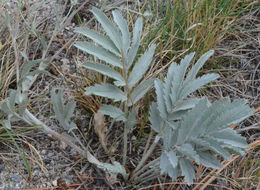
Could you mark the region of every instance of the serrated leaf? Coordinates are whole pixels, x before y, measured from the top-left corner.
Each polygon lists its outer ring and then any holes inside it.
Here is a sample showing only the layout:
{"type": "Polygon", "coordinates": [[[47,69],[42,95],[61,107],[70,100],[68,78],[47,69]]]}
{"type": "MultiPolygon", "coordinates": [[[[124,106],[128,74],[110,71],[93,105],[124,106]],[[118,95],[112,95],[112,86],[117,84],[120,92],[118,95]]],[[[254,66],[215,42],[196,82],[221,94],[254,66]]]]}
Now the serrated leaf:
{"type": "Polygon", "coordinates": [[[209,142],[210,148],[211,150],[217,153],[227,160],[229,161],[231,160],[231,156],[228,151],[221,147],[221,145],[218,145],[220,144],[212,139],[207,138],[206,141],[208,144],[209,142]]]}
{"type": "Polygon", "coordinates": [[[51,103],[52,101],[54,111],[57,118],[62,127],[69,132],[70,132],[74,129],[78,129],[77,128],[76,124],[71,121],[71,118],[73,114],[76,104],[74,101],[69,102],[65,105],[64,106],[63,95],[63,90],[59,90],[57,94],[56,93],[54,89],[51,92],[51,103]]]}
{"type": "Polygon", "coordinates": [[[193,166],[190,161],[189,161],[185,159],[180,159],[180,166],[182,174],[182,177],[183,175],[186,183],[187,181],[188,185],[192,184],[194,179],[195,179],[195,172],[193,166]]]}
{"type": "Polygon", "coordinates": [[[118,50],[112,41],[105,36],[96,32],[97,31],[86,29],[88,28],[81,28],[77,27],[76,29],[75,27],[75,32],[76,32],[85,36],[89,38],[95,42],[100,45],[105,49],[118,56],[121,56],[120,52],[118,50]]]}
{"type": "Polygon", "coordinates": [[[161,174],[165,173],[166,172],[167,172],[169,165],[169,163],[166,152],[164,151],[161,156],[160,159],[160,164],[161,174]]]}
{"type": "Polygon", "coordinates": [[[155,132],[159,133],[161,130],[163,122],[160,116],[160,114],[158,114],[159,110],[158,111],[157,104],[154,102],[153,102],[150,107],[150,114],[149,119],[151,123],[151,127],[155,132]]]}
{"type": "Polygon", "coordinates": [[[121,49],[120,34],[116,27],[114,25],[102,11],[94,7],[93,7],[91,11],[95,16],[96,18],[99,22],[109,37],[113,42],[119,51],[121,49]]]}
{"type": "Polygon", "coordinates": [[[245,149],[250,147],[248,145],[245,138],[238,134],[232,129],[230,128],[229,128],[213,133],[212,135],[215,139],[217,141],[230,145],[234,147],[245,148],[245,149]]]}
{"type": "Polygon", "coordinates": [[[142,18],[138,18],[135,23],[135,24],[133,32],[133,37],[131,45],[131,47],[128,52],[127,58],[128,62],[127,60],[128,65],[127,66],[127,71],[130,68],[133,63],[139,48],[140,43],[141,39],[142,29],[143,31],[143,25],[142,18]]]}
{"type": "Polygon", "coordinates": [[[177,103],[175,107],[173,108],[172,112],[180,111],[185,110],[187,110],[193,108],[199,101],[199,99],[197,98],[191,98],[183,100],[181,102],[177,103]]]}
{"type": "Polygon", "coordinates": [[[87,158],[89,162],[95,165],[99,168],[105,171],[107,171],[111,174],[121,174],[124,178],[126,181],[128,178],[129,174],[127,174],[125,169],[121,164],[117,162],[113,162],[113,164],[111,164],[103,163],[98,160],[88,151],[87,152],[87,158]]]}
{"type": "Polygon", "coordinates": [[[154,44],[149,47],[149,48],[138,60],[135,64],[131,72],[128,80],[128,84],[129,88],[131,88],[143,77],[150,65],[153,57],[156,46],[154,44]]]}
{"type": "Polygon", "coordinates": [[[86,95],[90,95],[92,94],[108,98],[113,99],[115,101],[126,101],[127,99],[127,98],[123,91],[120,90],[120,89],[113,85],[109,84],[96,84],[93,86],[85,88],[86,91],[85,92],[86,95]]]}
{"type": "Polygon", "coordinates": [[[136,113],[138,113],[139,107],[139,106],[134,107],[136,108],[132,108],[132,109],[129,114],[128,113],[127,119],[125,123],[126,126],[128,130],[129,130],[134,127],[134,126],[137,122],[136,113]]]}
{"type": "Polygon", "coordinates": [[[21,75],[21,79],[22,78],[26,77],[32,68],[37,64],[41,63],[43,60],[41,59],[36,59],[38,60],[26,61],[22,68],[21,73],[20,77],[21,75]]]}
{"type": "Polygon", "coordinates": [[[109,116],[117,121],[126,121],[125,113],[120,109],[114,106],[110,105],[102,105],[99,110],[99,112],[100,112],[105,115],[109,115],[109,116]]]}
{"type": "Polygon", "coordinates": [[[219,160],[215,159],[217,158],[210,153],[208,152],[198,152],[198,154],[200,158],[200,163],[207,167],[213,168],[216,169],[220,169],[222,166],[219,160]]]}
{"type": "Polygon", "coordinates": [[[221,105],[226,109],[224,110],[218,107],[218,109],[220,109],[222,110],[217,116],[215,120],[212,120],[210,127],[206,130],[212,133],[213,133],[216,131],[223,129],[230,125],[235,124],[239,122],[252,115],[254,111],[254,110],[250,108],[247,104],[247,101],[244,99],[239,99],[241,100],[236,100],[231,103],[229,102],[225,104],[227,105],[221,105]]]}
{"type": "Polygon", "coordinates": [[[171,98],[173,106],[178,100],[179,99],[183,97],[181,96],[180,95],[180,89],[184,88],[182,87],[185,75],[188,67],[195,54],[194,52],[187,55],[182,59],[180,64],[178,65],[173,65],[175,66],[174,71],[175,71],[173,76],[173,80],[171,82],[171,94],[172,98],[171,98]]]}
{"type": "Polygon", "coordinates": [[[168,151],[170,152],[166,152],[166,154],[168,158],[168,159],[171,164],[173,168],[176,168],[178,164],[178,159],[176,155],[173,151],[168,151]]]}
{"type": "Polygon", "coordinates": [[[192,68],[187,76],[186,80],[185,82],[187,83],[195,79],[196,76],[198,72],[209,58],[214,54],[214,50],[211,50],[203,54],[192,68]]]}
{"type": "Polygon", "coordinates": [[[167,112],[166,107],[164,100],[163,87],[163,83],[159,80],[155,80],[154,84],[155,84],[156,93],[157,97],[157,100],[158,104],[157,102],[159,113],[160,111],[160,115],[163,119],[167,119],[167,114],[168,116],[167,112]]]}
{"type": "Polygon", "coordinates": [[[89,63],[87,63],[83,65],[85,68],[93,70],[109,77],[113,78],[113,79],[118,80],[119,83],[120,81],[121,86],[125,85],[124,79],[123,78],[120,73],[116,71],[112,68],[108,66],[103,64],[93,63],[87,62],[89,63]]]}
{"type": "Polygon", "coordinates": [[[181,92],[180,93],[179,97],[184,98],[185,98],[191,93],[197,90],[203,86],[217,79],[218,77],[219,79],[219,75],[217,74],[205,74],[207,75],[203,75],[203,76],[191,81],[191,82],[188,83],[183,87],[181,92]]]}
{"type": "Polygon", "coordinates": [[[117,24],[121,32],[122,36],[122,45],[123,45],[122,47],[124,51],[125,56],[129,48],[130,44],[130,35],[127,23],[125,19],[123,17],[118,10],[116,10],[112,12],[115,23],[117,24]]]}
{"type": "Polygon", "coordinates": [[[193,131],[194,131],[198,130],[196,129],[202,126],[200,126],[201,117],[206,109],[208,108],[207,101],[206,99],[203,99],[199,101],[199,102],[191,111],[186,114],[180,127],[178,131],[178,137],[177,144],[181,145],[182,144],[188,140],[186,139],[192,138],[190,137],[196,138],[196,136],[194,136],[193,131]]]}
{"type": "Polygon", "coordinates": [[[86,42],[76,42],[75,45],[77,48],[90,54],[95,56],[101,60],[102,60],[114,66],[121,68],[123,68],[122,64],[119,58],[115,55],[109,52],[103,48],[98,46],[96,46],[90,43],[86,42]]]}
{"type": "Polygon", "coordinates": [[[198,164],[200,164],[200,159],[198,155],[194,149],[191,144],[184,144],[182,145],[177,147],[177,150],[182,154],[188,158],[195,161],[198,164]]]}
{"type": "Polygon", "coordinates": [[[132,93],[130,95],[131,101],[129,101],[128,106],[132,106],[132,105],[137,103],[147,92],[153,85],[154,83],[154,79],[149,79],[147,80],[146,80],[141,83],[135,88],[134,89],[132,93]]]}

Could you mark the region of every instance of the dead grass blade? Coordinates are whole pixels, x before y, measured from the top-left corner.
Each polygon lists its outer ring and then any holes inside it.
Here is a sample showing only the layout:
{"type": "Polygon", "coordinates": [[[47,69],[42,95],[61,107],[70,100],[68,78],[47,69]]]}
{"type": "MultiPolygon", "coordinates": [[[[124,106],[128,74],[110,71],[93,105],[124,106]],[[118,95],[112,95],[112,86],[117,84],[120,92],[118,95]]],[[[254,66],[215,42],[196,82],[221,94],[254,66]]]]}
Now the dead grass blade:
{"type": "MultiPolygon", "coordinates": [[[[222,168],[219,170],[215,170],[215,169],[213,170],[206,176],[195,186],[193,190],[195,190],[199,188],[200,190],[204,190],[206,187],[211,186],[211,184],[222,171],[226,168],[232,163],[237,160],[240,156],[239,155],[235,156],[231,161],[228,162],[224,161],[221,163],[224,164],[222,168]],[[200,185],[203,184],[203,185],[201,188],[200,185]]],[[[248,151],[255,149],[258,146],[260,146],[260,140],[258,140],[250,144],[250,148],[246,151],[248,151]]]]}

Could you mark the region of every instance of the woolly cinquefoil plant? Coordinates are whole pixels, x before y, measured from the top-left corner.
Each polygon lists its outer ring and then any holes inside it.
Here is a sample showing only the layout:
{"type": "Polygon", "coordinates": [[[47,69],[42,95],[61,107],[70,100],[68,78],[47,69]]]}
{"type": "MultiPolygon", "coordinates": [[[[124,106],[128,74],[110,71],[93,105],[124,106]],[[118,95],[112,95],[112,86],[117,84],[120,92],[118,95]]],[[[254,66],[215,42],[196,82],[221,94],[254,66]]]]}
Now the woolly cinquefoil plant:
{"type": "Polygon", "coordinates": [[[180,175],[184,176],[187,183],[192,183],[195,177],[196,165],[202,164],[207,167],[216,168],[220,168],[221,164],[217,158],[217,154],[227,160],[231,159],[231,153],[235,153],[244,154],[243,149],[248,147],[246,140],[229,127],[230,125],[241,121],[252,114],[253,110],[249,108],[245,100],[236,100],[231,102],[229,98],[222,99],[211,104],[206,98],[190,98],[190,94],[207,84],[215,80],[219,77],[217,74],[207,74],[200,77],[196,78],[198,72],[209,58],[215,52],[211,51],[205,52],[187,74],[188,68],[196,53],[191,53],[181,60],[180,64],[173,62],[169,68],[168,73],[164,81],[156,80],[152,79],[148,80],[142,80],[151,62],[155,49],[155,45],[151,45],[147,51],[139,57],[136,55],[139,47],[142,28],[142,21],[140,18],[136,21],[132,39],[126,22],[118,11],[112,11],[114,23],[109,20],[105,14],[98,9],[93,8],[91,12],[95,15],[107,35],[103,35],[89,29],[77,28],[76,32],[84,35],[94,41],[98,45],[88,42],[77,42],[75,46],[84,51],[95,56],[106,63],[97,63],[87,62],[83,67],[96,71],[113,79],[113,84],[97,84],[86,88],[86,95],[96,95],[111,99],[115,102],[121,102],[120,106],[102,105],[99,111],[117,120],[125,122],[123,163],[125,166],[126,161],[127,141],[127,134],[130,128],[134,126],[135,116],[133,109],[138,100],[144,96],[147,91],[154,83],[157,97],[157,102],[152,103],[150,109],[150,117],[151,127],[157,134],[150,148],[145,152],[137,166],[130,176],[130,181],[137,182],[141,182],[155,178],[165,173],[169,175],[172,179],[176,179],[180,175]],[[160,142],[163,142],[163,149],[160,157],[148,163],[145,163],[160,142]]]}
{"type": "Polygon", "coordinates": [[[95,84],[94,86],[87,87],[85,93],[87,95],[98,95],[112,100],[115,102],[121,102],[117,105],[102,105],[98,111],[104,114],[108,115],[117,121],[122,121],[125,123],[124,130],[123,164],[125,165],[127,157],[127,135],[130,129],[135,125],[136,117],[135,115],[137,110],[136,104],[146,93],[153,86],[154,79],[143,80],[143,79],[152,61],[155,49],[155,44],[151,45],[141,56],[137,56],[141,38],[142,30],[142,20],[140,17],[135,23],[132,37],[130,34],[127,23],[118,10],[112,11],[114,23],[110,21],[106,15],[100,10],[93,7],[92,12],[104,30],[106,35],[100,34],[95,31],[84,28],[77,28],[75,31],[87,37],[95,42],[96,44],[89,42],[76,42],[75,46],[81,50],[95,56],[104,63],[92,62],[87,62],[84,66],[85,68],[93,70],[102,74],[115,81],[112,83],[95,84]]]}
{"type": "Polygon", "coordinates": [[[186,73],[188,66],[196,53],[191,53],[181,60],[181,64],[172,63],[168,70],[168,73],[164,81],[156,80],[155,85],[157,101],[152,103],[150,109],[150,117],[151,127],[157,134],[153,143],[136,168],[131,177],[132,181],[140,181],[152,179],[163,173],[168,174],[172,179],[176,179],[179,175],[184,176],[187,183],[191,184],[195,178],[195,173],[197,165],[201,164],[207,167],[218,169],[222,167],[217,155],[230,161],[232,153],[244,154],[244,149],[248,147],[246,140],[228,126],[239,122],[253,114],[253,110],[247,105],[247,101],[243,99],[231,102],[229,98],[225,98],[211,103],[205,98],[190,98],[189,94],[195,91],[204,85],[218,78],[218,74],[207,74],[200,77],[196,78],[197,73],[207,60],[213,53],[213,51],[209,51],[200,58],[187,74],[186,73]],[[145,165],[144,164],[159,142],[163,142],[163,147],[160,158],[154,160],[145,165]]]}

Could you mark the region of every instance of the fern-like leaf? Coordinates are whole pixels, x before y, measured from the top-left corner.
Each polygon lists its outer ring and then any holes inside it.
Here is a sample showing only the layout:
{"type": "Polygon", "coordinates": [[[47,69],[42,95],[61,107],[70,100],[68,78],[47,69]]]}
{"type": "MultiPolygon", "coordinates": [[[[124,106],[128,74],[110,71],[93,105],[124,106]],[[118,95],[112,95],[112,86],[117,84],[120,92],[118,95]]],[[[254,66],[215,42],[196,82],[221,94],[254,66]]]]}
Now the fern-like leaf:
{"type": "Polygon", "coordinates": [[[94,7],[93,7],[91,11],[95,16],[96,18],[99,22],[109,37],[113,42],[117,48],[119,50],[120,50],[122,46],[121,45],[121,41],[120,37],[121,37],[120,33],[114,25],[102,11],[94,7]]]}
{"type": "Polygon", "coordinates": [[[100,45],[107,50],[114,54],[118,56],[120,56],[120,52],[119,51],[111,40],[105,36],[96,32],[96,31],[85,28],[81,28],[77,27],[74,31],[85,36],[89,38],[95,42],[100,45]]]}
{"type": "Polygon", "coordinates": [[[124,112],[120,109],[114,106],[110,105],[102,105],[99,110],[99,112],[103,113],[102,114],[110,116],[110,117],[115,119],[117,121],[126,121],[126,117],[124,112]]]}
{"type": "Polygon", "coordinates": [[[119,82],[120,82],[121,86],[124,86],[125,84],[124,78],[122,77],[120,73],[116,71],[112,68],[106,65],[97,63],[91,63],[89,62],[83,65],[85,68],[93,70],[107,76],[116,80],[119,82]]]}
{"type": "Polygon", "coordinates": [[[75,45],[77,48],[90,54],[95,56],[101,60],[102,60],[114,66],[121,68],[123,68],[122,64],[119,58],[115,55],[109,52],[103,48],[98,46],[96,46],[90,43],[86,42],[76,42],[75,45]]]}
{"type": "Polygon", "coordinates": [[[112,99],[116,101],[126,101],[127,99],[126,95],[120,89],[113,85],[109,84],[96,84],[96,85],[89,87],[87,87],[85,93],[86,95],[90,95],[92,94],[108,98],[112,99]]]}

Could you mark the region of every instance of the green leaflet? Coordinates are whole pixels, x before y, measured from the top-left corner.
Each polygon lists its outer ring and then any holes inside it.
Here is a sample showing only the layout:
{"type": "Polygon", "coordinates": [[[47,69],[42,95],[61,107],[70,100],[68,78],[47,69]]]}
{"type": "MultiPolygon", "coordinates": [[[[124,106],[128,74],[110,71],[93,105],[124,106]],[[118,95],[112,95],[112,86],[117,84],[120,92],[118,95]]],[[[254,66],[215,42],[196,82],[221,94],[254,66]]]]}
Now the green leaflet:
{"type": "Polygon", "coordinates": [[[98,160],[91,154],[89,153],[91,152],[87,151],[87,158],[90,163],[94,164],[99,168],[105,171],[107,171],[111,174],[121,174],[125,180],[127,180],[129,175],[126,171],[124,167],[119,163],[115,161],[111,164],[105,163],[103,163],[98,160]]]}
{"type": "Polygon", "coordinates": [[[59,90],[57,94],[56,95],[54,88],[51,92],[51,101],[53,105],[53,108],[59,122],[63,128],[69,132],[73,130],[73,129],[77,129],[77,128],[76,124],[71,121],[71,118],[75,109],[76,105],[76,102],[73,101],[69,102],[65,105],[64,106],[63,95],[63,90],[59,90]]]}
{"type": "Polygon", "coordinates": [[[88,69],[91,69],[100,73],[107,76],[112,78],[121,82],[121,86],[124,86],[125,84],[124,80],[120,73],[116,71],[112,68],[106,65],[97,63],[91,63],[89,62],[83,65],[83,66],[88,69]]]}
{"type": "Polygon", "coordinates": [[[193,160],[198,164],[200,164],[200,160],[199,156],[195,150],[194,149],[192,145],[187,143],[177,147],[176,148],[180,153],[188,158],[188,159],[193,160]]]}
{"type": "Polygon", "coordinates": [[[110,39],[103,35],[96,32],[96,31],[85,28],[81,28],[77,27],[74,31],[85,36],[89,38],[95,42],[100,45],[107,50],[114,54],[118,56],[120,56],[120,53],[114,44],[110,39]]]}
{"type": "Polygon", "coordinates": [[[128,65],[127,66],[127,71],[130,68],[133,63],[137,53],[140,45],[141,37],[143,26],[142,19],[140,18],[138,18],[135,23],[133,34],[133,40],[132,38],[131,48],[130,48],[128,53],[127,56],[127,61],[128,65]]]}
{"type": "Polygon", "coordinates": [[[131,99],[132,100],[128,102],[128,106],[132,106],[132,105],[137,103],[147,92],[153,85],[154,83],[154,79],[147,79],[149,80],[144,81],[137,86],[130,95],[131,99]]]}
{"type": "Polygon", "coordinates": [[[117,24],[121,32],[122,36],[122,47],[124,51],[124,55],[125,53],[125,56],[128,51],[130,44],[130,35],[127,23],[125,19],[123,17],[118,10],[116,10],[112,12],[115,23],[117,24]]]}
{"type": "Polygon", "coordinates": [[[111,117],[117,121],[126,121],[125,113],[120,109],[114,106],[110,105],[102,105],[99,110],[99,112],[100,112],[105,115],[107,115],[111,117]]]}
{"type": "Polygon", "coordinates": [[[100,84],[95,84],[94,86],[88,87],[84,90],[86,90],[85,94],[87,95],[91,95],[92,94],[108,98],[113,99],[115,101],[126,101],[127,99],[126,95],[120,89],[113,85],[109,84],[104,84],[98,85],[100,84]]]}
{"type": "Polygon", "coordinates": [[[207,151],[208,152],[204,151],[206,152],[197,152],[200,158],[200,163],[207,167],[213,168],[216,169],[220,169],[222,166],[219,160],[217,160],[217,158],[211,153],[207,151]]]}
{"type": "Polygon", "coordinates": [[[161,118],[163,119],[167,119],[168,115],[166,107],[164,100],[163,91],[163,83],[159,80],[155,80],[155,86],[157,98],[157,101],[158,109],[160,113],[161,118]]]}
{"type": "Polygon", "coordinates": [[[194,80],[189,83],[186,84],[186,86],[183,86],[179,96],[181,98],[185,98],[191,93],[195,91],[205,85],[217,79],[218,77],[219,79],[219,75],[217,74],[205,74],[207,75],[203,75],[203,76],[198,78],[194,80]]]}
{"type": "Polygon", "coordinates": [[[185,83],[188,83],[195,79],[196,76],[199,71],[208,59],[213,55],[214,51],[215,50],[211,50],[203,54],[192,68],[189,73],[186,79],[185,83]]]}
{"type": "Polygon", "coordinates": [[[185,183],[186,181],[189,185],[193,183],[193,181],[195,178],[195,172],[193,166],[189,160],[184,159],[180,159],[180,166],[183,177],[184,175],[185,181],[185,183]]]}
{"type": "Polygon", "coordinates": [[[149,119],[151,123],[151,127],[155,132],[159,133],[161,130],[162,125],[163,123],[162,124],[163,121],[158,113],[159,111],[157,107],[157,104],[154,102],[153,102],[150,107],[150,114],[149,119]]]}
{"type": "Polygon", "coordinates": [[[112,22],[108,19],[106,15],[100,10],[94,7],[93,7],[91,11],[95,16],[96,18],[102,26],[105,31],[109,37],[113,42],[119,51],[121,48],[121,42],[120,38],[121,36],[119,32],[112,22]]]}
{"type": "Polygon", "coordinates": [[[75,46],[81,50],[86,52],[95,56],[101,60],[102,60],[114,66],[116,66],[120,68],[123,68],[122,64],[119,58],[113,54],[109,52],[103,48],[98,46],[96,46],[90,43],[86,42],[77,42],[76,41],[75,46]]]}
{"type": "Polygon", "coordinates": [[[149,48],[138,60],[134,66],[131,72],[128,80],[128,84],[129,88],[132,88],[144,75],[148,69],[153,57],[156,46],[154,44],[149,47],[149,48]]]}
{"type": "Polygon", "coordinates": [[[170,84],[167,84],[167,91],[164,92],[165,96],[171,96],[171,98],[167,98],[167,99],[171,99],[171,103],[169,104],[167,103],[166,105],[170,105],[167,108],[169,111],[173,108],[171,107],[174,106],[178,100],[186,98],[187,97],[180,96],[180,91],[183,87],[183,81],[188,67],[195,54],[196,53],[192,53],[186,56],[182,59],[180,64],[178,66],[175,62],[172,66],[173,68],[171,69],[175,72],[171,72],[173,73],[168,75],[172,75],[171,79],[167,81],[170,84]]]}

